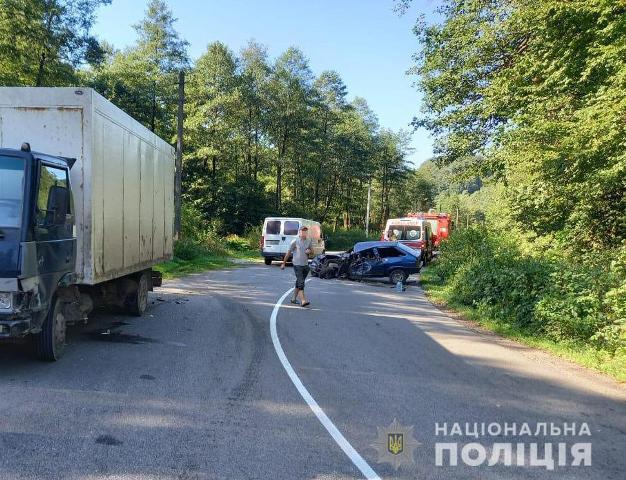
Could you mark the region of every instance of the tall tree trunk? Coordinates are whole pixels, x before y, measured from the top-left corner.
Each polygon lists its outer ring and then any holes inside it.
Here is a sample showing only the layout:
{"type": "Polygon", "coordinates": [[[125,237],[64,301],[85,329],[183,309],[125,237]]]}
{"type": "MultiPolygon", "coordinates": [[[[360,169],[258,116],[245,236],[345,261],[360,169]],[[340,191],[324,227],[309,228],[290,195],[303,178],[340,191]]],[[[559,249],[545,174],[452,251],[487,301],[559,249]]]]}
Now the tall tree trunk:
{"type": "Polygon", "coordinates": [[[282,166],[279,159],[277,166],[276,185],[275,208],[277,213],[281,212],[280,211],[281,204],[282,174],[282,166]]]}
{"type": "Polygon", "coordinates": [[[283,131],[282,143],[279,151],[279,155],[277,167],[276,186],[276,209],[278,214],[282,205],[282,177],[283,173],[282,168],[282,164],[284,160],[286,152],[286,148],[289,130],[285,123],[283,131]]]}
{"type": "MultiPolygon", "coordinates": [[[[41,52],[39,58],[38,68],[36,80],[36,86],[39,87],[44,86],[44,78],[46,63],[48,59],[48,55],[49,51],[47,40],[47,35],[44,35],[42,39],[41,52]]],[[[51,14],[50,10],[50,6],[47,2],[45,5],[46,25],[46,31],[47,33],[51,32],[53,23],[56,15],[51,14]]]]}
{"type": "Polygon", "coordinates": [[[317,164],[315,179],[314,188],[314,199],[313,201],[315,210],[317,210],[319,202],[319,192],[321,180],[322,166],[322,164],[320,160],[317,164]]]}
{"type": "Polygon", "coordinates": [[[253,115],[252,108],[249,108],[248,122],[247,142],[246,165],[246,171],[249,175],[252,171],[252,144],[253,132],[252,121],[253,115]]]}
{"type": "Polygon", "coordinates": [[[254,180],[257,181],[258,179],[259,156],[258,152],[259,136],[258,128],[255,128],[255,141],[254,168],[254,180]]]}
{"type": "Polygon", "coordinates": [[[157,102],[156,81],[154,81],[153,84],[152,94],[151,101],[151,109],[150,130],[155,133],[156,127],[156,116],[157,102]]]}
{"type": "Polygon", "coordinates": [[[332,184],[329,188],[327,196],[326,203],[325,207],[320,219],[321,223],[325,222],[326,217],[334,196],[336,189],[338,177],[339,176],[335,175],[332,184]]]}
{"type": "Polygon", "coordinates": [[[46,55],[45,46],[44,48],[44,52],[43,50],[39,58],[38,70],[36,80],[36,87],[40,87],[43,86],[43,80],[45,69],[46,59],[46,55]]]}

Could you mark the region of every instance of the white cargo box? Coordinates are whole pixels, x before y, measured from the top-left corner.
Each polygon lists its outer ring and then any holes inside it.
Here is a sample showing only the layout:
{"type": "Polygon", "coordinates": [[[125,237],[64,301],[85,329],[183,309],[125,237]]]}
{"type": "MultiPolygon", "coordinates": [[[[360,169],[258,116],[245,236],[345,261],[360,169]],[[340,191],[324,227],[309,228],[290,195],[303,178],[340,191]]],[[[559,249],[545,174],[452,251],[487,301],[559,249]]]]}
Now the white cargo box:
{"type": "Polygon", "coordinates": [[[175,155],[174,148],[90,88],[0,88],[0,148],[19,148],[24,141],[30,143],[33,151],[78,159],[71,171],[71,179],[74,196],[78,249],[76,270],[80,283],[92,285],[147,268],[172,257],[174,226],[174,185],[175,155]]]}

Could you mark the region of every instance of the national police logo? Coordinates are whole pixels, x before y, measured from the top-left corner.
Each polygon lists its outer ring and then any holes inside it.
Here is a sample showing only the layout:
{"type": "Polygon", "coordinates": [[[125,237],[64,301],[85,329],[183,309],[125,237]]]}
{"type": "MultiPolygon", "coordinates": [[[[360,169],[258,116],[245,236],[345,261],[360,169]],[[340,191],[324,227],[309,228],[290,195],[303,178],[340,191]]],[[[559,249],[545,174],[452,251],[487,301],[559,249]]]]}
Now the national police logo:
{"type": "Polygon", "coordinates": [[[378,463],[390,463],[396,470],[402,465],[414,465],[413,450],[421,444],[413,438],[413,426],[407,427],[403,427],[395,418],[391,425],[386,428],[377,427],[378,433],[377,441],[371,445],[378,451],[378,463]]]}
{"type": "Polygon", "coordinates": [[[388,452],[394,455],[402,454],[403,450],[403,433],[387,433],[388,443],[388,452]]]}

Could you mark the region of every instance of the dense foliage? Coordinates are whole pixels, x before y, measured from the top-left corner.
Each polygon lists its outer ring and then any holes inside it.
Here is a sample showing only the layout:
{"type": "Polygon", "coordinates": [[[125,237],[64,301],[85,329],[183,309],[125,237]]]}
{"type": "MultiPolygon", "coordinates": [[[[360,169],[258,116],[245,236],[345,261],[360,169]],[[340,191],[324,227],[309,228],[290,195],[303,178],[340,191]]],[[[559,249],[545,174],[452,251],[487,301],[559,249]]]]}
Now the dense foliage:
{"type": "MultiPolygon", "coordinates": [[[[435,187],[436,203],[460,213],[459,226],[479,224],[482,228],[458,235],[445,247],[437,269],[440,280],[445,282],[456,301],[488,310],[492,316],[560,341],[577,340],[622,355],[626,350],[626,277],[623,266],[626,255],[626,20],[626,2],[598,0],[483,0],[444,0],[439,10],[441,23],[429,24],[420,19],[415,30],[422,47],[413,70],[424,96],[423,108],[414,124],[428,128],[436,137],[436,159],[421,169],[435,187]]],[[[400,4],[408,12],[410,1],[400,4]]]]}
{"type": "Polygon", "coordinates": [[[100,44],[89,32],[95,19],[95,12],[98,6],[110,3],[111,0],[0,0],[0,85],[59,86],[74,84],[78,81],[76,67],[85,63],[98,64],[102,59],[104,53],[100,44]]]}

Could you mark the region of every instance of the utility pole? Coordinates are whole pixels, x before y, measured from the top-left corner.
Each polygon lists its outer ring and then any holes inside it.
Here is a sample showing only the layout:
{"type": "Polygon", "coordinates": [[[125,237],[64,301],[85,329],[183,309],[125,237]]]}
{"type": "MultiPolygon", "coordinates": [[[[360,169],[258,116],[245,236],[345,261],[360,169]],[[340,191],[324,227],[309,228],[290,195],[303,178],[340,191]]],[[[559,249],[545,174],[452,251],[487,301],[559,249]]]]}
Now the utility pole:
{"type": "Polygon", "coordinates": [[[367,199],[366,218],[365,229],[366,233],[366,237],[369,237],[369,224],[370,216],[371,194],[371,177],[370,177],[368,185],[368,195],[367,199]]]}
{"type": "Polygon", "coordinates": [[[177,141],[176,148],[174,196],[175,198],[175,237],[180,238],[181,231],[182,181],[182,167],[183,145],[184,108],[185,96],[185,74],[182,70],[179,72],[178,87],[178,101],[177,124],[177,141]]]}

